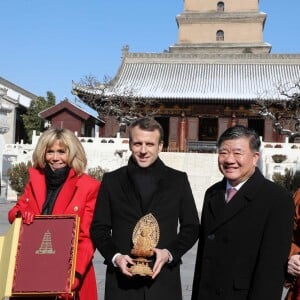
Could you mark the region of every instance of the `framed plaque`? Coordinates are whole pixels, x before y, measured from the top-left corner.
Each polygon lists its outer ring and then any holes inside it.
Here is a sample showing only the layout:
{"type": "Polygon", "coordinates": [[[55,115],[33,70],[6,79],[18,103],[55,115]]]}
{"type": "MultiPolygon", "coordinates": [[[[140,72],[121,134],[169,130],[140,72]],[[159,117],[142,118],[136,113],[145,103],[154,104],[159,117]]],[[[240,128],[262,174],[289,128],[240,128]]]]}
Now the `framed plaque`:
{"type": "Polygon", "coordinates": [[[14,273],[15,261],[17,250],[19,234],[21,226],[21,218],[17,218],[13,224],[12,224],[7,232],[4,236],[0,236],[0,295],[0,299],[3,299],[7,297],[11,296],[12,284],[14,273]]]}
{"type": "Polygon", "coordinates": [[[36,216],[33,223],[29,225],[21,223],[19,230],[16,255],[15,256],[13,276],[11,287],[11,296],[38,296],[47,295],[47,296],[63,294],[72,294],[71,287],[74,280],[78,236],[79,217],[73,215],[69,216],[51,215],[53,216],[36,216]]]}

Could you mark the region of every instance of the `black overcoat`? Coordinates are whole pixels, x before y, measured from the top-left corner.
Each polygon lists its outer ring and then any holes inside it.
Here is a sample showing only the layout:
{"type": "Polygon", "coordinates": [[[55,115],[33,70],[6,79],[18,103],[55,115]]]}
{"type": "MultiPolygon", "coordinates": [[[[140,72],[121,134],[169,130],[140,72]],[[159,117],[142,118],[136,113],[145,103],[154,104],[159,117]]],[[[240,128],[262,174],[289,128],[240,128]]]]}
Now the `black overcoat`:
{"type": "Polygon", "coordinates": [[[226,183],[225,179],[209,188],[206,192],[201,220],[198,248],[193,286],[192,300],[214,300],[218,299],[227,300],[280,300],[281,296],[286,268],[286,264],[290,246],[293,222],[293,204],[292,197],[289,192],[272,182],[265,179],[257,168],[254,175],[245,183],[228,204],[224,203],[226,183]]]}
{"type": "Polygon", "coordinates": [[[142,212],[140,204],[129,176],[127,166],[106,174],[104,176],[96,204],[91,230],[91,236],[97,248],[104,258],[107,265],[105,295],[105,300],[116,300],[120,299],[141,300],[147,299],[156,300],[163,300],[167,299],[178,300],[182,299],[180,272],[179,268],[182,255],[188,251],[197,240],[199,228],[198,213],[186,173],[169,168],[161,162],[162,170],[159,175],[158,188],[146,212],[142,212]],[[149,277],[140,277],[126,278],[112,263],[113,256],[117,253],[129,254],[132,247],[132,235],[135,225],[142,216],[151,212],[158,221],[160,229],[160,238],[157,247],[161,249],[165,248],[169,250],[173,257],[173,262],[165,265],[156,279],[153,280],[149,277]]]}

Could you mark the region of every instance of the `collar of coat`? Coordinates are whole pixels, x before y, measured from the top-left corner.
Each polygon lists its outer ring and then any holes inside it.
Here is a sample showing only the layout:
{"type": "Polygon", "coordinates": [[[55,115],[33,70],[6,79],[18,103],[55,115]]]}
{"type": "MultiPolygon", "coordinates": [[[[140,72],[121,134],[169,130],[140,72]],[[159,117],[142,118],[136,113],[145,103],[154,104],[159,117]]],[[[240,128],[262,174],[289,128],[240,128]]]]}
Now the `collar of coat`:
{"type": "MultiPolygon", "coordinates": [[[[52,214],[63,213],[66,208],[72,199],[75,192],[77,188],[77,183],[80,176],[77,176],[73,168],[71,168],[66,180],[62,187],[60,192],[57,198],[52,214]],[[57,207],[59,211],[57,213],[57,207]]],[[[31,168],[29,172],[30,183],[34,197],[38,205],[40,211],[42,211],[43,204],[46,198],[46,188],[45,175],[43,170],[39,169],[31,168]]]]}
{"type": "Polygon", "coordinates": [[[207,190],[205,198],[204,210],[208,209],[213,216],[216,222],[213,227],[214,228],[219,226],[237,214],[249,204],[250,202],[258,200],[257,194],[259,191],[261,186],[264,182],[266,180],[257,167],[254,174],[250,177],[236,194],[234,198],[227,204],[225,204],[226,178],[223,178],[223,180],[217,183],[207,190]]]}

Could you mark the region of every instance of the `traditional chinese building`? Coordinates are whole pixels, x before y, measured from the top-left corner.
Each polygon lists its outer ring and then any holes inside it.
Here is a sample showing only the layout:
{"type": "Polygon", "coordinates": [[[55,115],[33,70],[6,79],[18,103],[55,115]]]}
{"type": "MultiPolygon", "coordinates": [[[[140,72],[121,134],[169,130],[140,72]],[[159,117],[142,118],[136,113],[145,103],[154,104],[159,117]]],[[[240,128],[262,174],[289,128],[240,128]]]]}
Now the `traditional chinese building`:
{"type": "MultiPolygon", "coordinates": [[[[286,101],[286,97],[279,93],[279,87],[287,87],[300,80],[300,54],[271,54],[271,45],[263,41],[263,32],[267,14],[259,11],[259,0],[225,0],[221,1],[201,0],[184,0],[184,11],[177,16],[178,34],[178,42],[162,53],[131,53],[127,46],[123,48],[121,65],[115,77],[110,82],[91,89],[73,83],[73,91],[79,98],[93,107],[110,97],[135,97],[144,101],[155,100],[158,109],[155,116],[162,125],[166,133],[165,146],[171,149],[185,150],[204,143],[214,142],[225,129],[234,124],[242,124],[255,129],[263,137],[264,141],[281,141],[285,138],[276,133],[273,129],[271,120],[263,118],[258,114],[257,99],[286,101]]],[[[113,117],[106,117],[106,122],[101,132],[102,136],[113,136],[118,127],[113,117]]]]}
{"type": "Polygon", "coordinates": [[[49,127],[58,128],[66,128],[74,132],[76,132],[79,137],[83,136],[88,137],[95,137],[95,125],[102,126],[105,124],[101,119],[95,117],[82,108],[66,99],[59,103],[39,113],[39,116],[48,122],[49,127]]]}

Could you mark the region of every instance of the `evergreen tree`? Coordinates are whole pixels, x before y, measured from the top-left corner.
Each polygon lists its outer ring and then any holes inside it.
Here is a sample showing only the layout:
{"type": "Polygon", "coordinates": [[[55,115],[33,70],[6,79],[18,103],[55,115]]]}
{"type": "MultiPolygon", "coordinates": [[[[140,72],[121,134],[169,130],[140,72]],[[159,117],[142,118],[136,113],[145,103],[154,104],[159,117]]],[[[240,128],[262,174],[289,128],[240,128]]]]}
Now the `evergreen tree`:
{"type": "Polygon", "coordinates": [[[45,98],[40,96],[34,101],[32,101],[26,113],[21,115],[22,119],[23,120],[26,133],[30,141],[32,140],[32,136],[33,130],[36,130],[37,135],[38,134],[44,131],[44,123],[45,123],[43,119],[39,117],[39,113],[44,110],[54,105],[55,105],[56,100],[55,96],[52,92],[48,91],[46,99],[45,98]]]}

